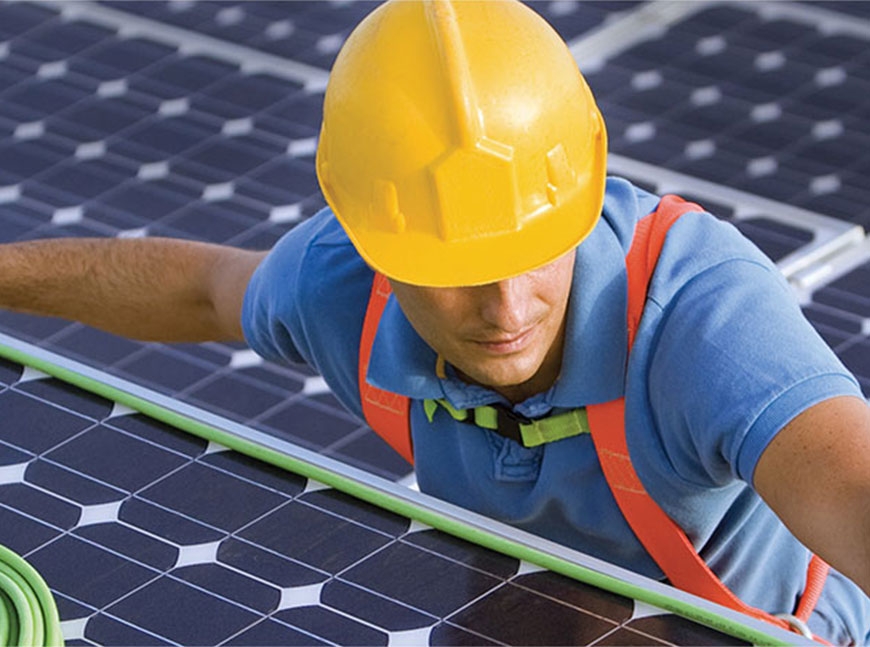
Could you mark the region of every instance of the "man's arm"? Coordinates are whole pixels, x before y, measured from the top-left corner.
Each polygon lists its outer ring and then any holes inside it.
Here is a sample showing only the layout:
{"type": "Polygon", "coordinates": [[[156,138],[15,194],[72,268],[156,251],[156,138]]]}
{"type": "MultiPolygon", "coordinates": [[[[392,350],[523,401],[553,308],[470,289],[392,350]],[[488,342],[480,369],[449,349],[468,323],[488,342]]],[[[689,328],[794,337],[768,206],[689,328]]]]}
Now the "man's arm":
{"type": "Polygon", "coordinates": [[[248,280],[266,253],[203,243],[163,238],[143,239],[55,239],[0,245],[0,308],[76,320],[125,337],[172,342],[242,339],[240,319],[242,301],[248,280]]]}
{"type": "Polygon", "coordinates": [[[855,397],[838,397],[817,404],[794,419],[772,441],[759,460],[754,479],[757,490],[798,539],[870,595],[870,408],[862,399],[855,397]]]}

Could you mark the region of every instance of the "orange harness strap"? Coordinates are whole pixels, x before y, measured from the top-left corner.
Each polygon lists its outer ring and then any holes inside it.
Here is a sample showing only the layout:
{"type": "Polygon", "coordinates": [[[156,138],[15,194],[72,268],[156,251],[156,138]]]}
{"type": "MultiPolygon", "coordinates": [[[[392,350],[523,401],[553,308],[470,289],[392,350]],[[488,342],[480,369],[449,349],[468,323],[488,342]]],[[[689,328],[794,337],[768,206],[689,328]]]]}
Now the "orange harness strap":
{"type": "Polygon", "coordinates": [[[382,314],[391,292],[388,280],[381,273],[376,273],[374,278],[363,326],[359,354],[358,377],[363,414],[370,427],[408,462],[413,463],[413,454],[409,416],[410,401],[407,397],[380,389],[368,383],[367,373],[374,341],[382,314]]]}
{"type": "MultiPolygon", "coordinates": [[[[592,438],[605,477],[621,511],[636,536],[673,585],[688,592],[786,629],[793,628],[787,621],[745,604],[725,586],[701,558],[682,529],[673,522],[645,490],[630,459],[625,434],[625,408],[624,397],[613,401],[586,407],[592,438]]],[[[369,385],[366,376],[377,328],[391,291],[388,280],[380,274],[375,274],[369,302],[363,325],[359,356],[359,382],[363,413],[370,427],[407,461],[414,463],[410,429],[409,398],[369,385]]],[[[704,209],[674,195],[663,196],[657,210],[638,221],[626,262],[628,285],[627,321],[629,353],[634,341],[645,304],[649,283],[670,226],[683,214],[704,209]]],[[[829,566],[814,555],[808,571],[806,589],[794,616],[805,623],[815,606],[825,582],[829,566]]]]}
{"type": "MultiPolygon", "coordinates": [[[[586,407],[591,434],[604,475],[622,513],[640,542],[675,587],[787,629],[792,627],[787,621],[745,604],[725,586],[702,559],[682,529],[673,522],[647,492],[636,472],[628,452],[625,430],[625,406],[624,398],[586,407]]],[[[634,341],[643,311],[650,280],[669,228],[683,214],[692,211],[704,211],[697,205],[686,202],[675,196],[664,196],[656,211],[639,221],[626,262],[628,277],[628,295],[627,316],[629,353],[634,341]]],[[[815,555],[811,562],[804,595],[795,616],[805,623],[815,606],[827,575],[827,565],[815,555]]]]}

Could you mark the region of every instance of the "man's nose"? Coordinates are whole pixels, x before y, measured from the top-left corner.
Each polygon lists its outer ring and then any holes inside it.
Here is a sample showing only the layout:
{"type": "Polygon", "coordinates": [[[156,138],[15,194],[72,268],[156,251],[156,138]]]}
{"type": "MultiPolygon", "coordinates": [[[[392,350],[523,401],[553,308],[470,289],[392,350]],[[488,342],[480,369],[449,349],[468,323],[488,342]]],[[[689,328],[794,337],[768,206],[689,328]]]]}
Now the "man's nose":
{"type": "Polygon", "coordinates": [[[526,277],[521,275],[479,287],[480,316],[487,323],[505,332],[518,332],[522,330],[528,325],[530,308],[532,303],[530,291],[530,284],[526,277]]]}

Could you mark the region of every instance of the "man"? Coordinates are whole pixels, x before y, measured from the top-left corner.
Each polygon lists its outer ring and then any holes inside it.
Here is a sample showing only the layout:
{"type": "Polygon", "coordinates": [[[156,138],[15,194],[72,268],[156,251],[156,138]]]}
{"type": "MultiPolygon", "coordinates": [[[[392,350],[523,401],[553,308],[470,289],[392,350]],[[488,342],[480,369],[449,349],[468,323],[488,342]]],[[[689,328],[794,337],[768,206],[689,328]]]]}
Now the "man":
{"type": "MultiPolygon", "coordinates": [[[[75,319],[130,337],[167,340],[245,339],[266,358],[305,360],[317,368],[350,411],[373,421],[371,402],[385,394],[406,396],[411,441],[397,446],[413,455],[422,490],[648,575],[681,579],[667,562],[674,545],[647,543],[647,532],[672,523],[726,587],[709,589],[749,613],[800,615],[790,623],[838,643],[865,643],[870,634],[870,412],[855,381],[805,321],[777,269],[733,229],[691,205],[649,195],[618,179],[605,180],[606,134],[598,109],[563,42],[539,17],[519,3],[387,2],[353,32],[335,64],[327,91],[317,164],[320,183],[330,207],[294,229],[268,254],[172,240],[44,241],[4,247],[0,256],[0,302],[6,307],[75,319]],[[833,565],[816,607],[795,610],[807,584],[808,546],[833,565]],[[623,430],[629,454],[613,452],[599,434],[610,425],[623,430]],[[636,480],[611,478],[612,454],[631,465],[636,480]],[[374,272],[386,276],[393,293],[372,288],[374,272]],[[631,510],[633,497],[643,499],[641,521],[631,510]]],[[[686,588],[707,592],[707,582],[690,573],[686,588]]],[[[386,425],[401,435],[402,408],[386,425]]]]}

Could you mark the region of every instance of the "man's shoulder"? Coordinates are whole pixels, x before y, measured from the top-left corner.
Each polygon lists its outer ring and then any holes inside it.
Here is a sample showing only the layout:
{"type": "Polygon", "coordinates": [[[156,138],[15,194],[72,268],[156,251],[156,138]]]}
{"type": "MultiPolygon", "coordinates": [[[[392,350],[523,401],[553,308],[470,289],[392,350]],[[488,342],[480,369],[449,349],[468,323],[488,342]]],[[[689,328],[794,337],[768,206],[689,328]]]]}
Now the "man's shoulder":
{"type": "Polygon", "coordinates": [[[268,254],[267,263],[279,273],[285,276],[299,275],[307,279],[319,278],[326,281],[343,270],[363,263],[344,230],[329,208],[324,208],[283,235],[268,254]]]}
{"type": "Polygon", "coordinates": [[[371,284],[371,271],[358,254],[331,210],[325,208],[283,235],[270,251],[252,278],[248,292],[270,301],[280,311],[293,310],[298,312],[300,307],[315,307],[333,301],[344,302],[357,301],[356,291],[367,292],[371,284]]]}
{"type": "Polygon", "coordinates": [[[352,248],[350,240],[333,213],[329,207],[325,207],[284,234],[277,242],[273,250],[281,252],[288,248],[292,248],[296,250],[306,250],[319,246],[348,246],[352,248]]]}
{"type": "Polygon", "coordinates": [[[651,193],[623,178],[611,176],[607,178],[602,215],[602,222],[613,231],[623,248],[627,251],[632,239],[635,227],[638,221],[655,209],[660,199],[657,195],[651,193]]]}

